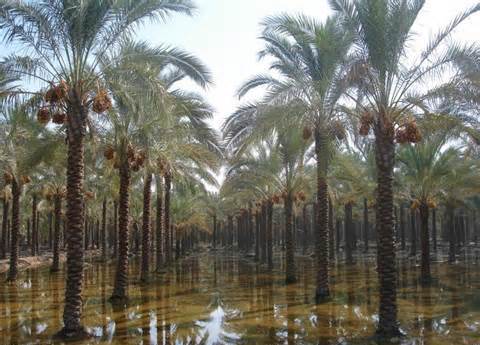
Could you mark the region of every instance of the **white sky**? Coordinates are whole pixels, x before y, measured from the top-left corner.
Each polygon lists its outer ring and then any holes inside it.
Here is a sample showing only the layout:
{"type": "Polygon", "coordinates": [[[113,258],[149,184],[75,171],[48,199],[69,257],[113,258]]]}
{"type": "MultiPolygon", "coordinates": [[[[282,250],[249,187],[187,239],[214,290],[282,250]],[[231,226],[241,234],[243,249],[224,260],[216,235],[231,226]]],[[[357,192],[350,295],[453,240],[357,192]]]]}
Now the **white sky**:
{"type": "MultiPolygon", "coordinates": [[[[266,72],[266,65],[257,60],[257,53],[262,47],[262,43],[258,38],[261,29],[259,23],[267,16],[284,12],[295,13],[304,13],[322,20],[331,14],[327,0],[196,0],[198,11],[194,17],[176,15],[164,24],[158,23],[148,25],[140,30],[139,38],[155,44],[167,44],[183,48],[199,57],[212,71],[215,84],[206,91],[206,97],[216,111],[212,125],[218,129],[226,117],[240,104],[234,94],[241,83],[254,74],[266,72]]],[[[479,0],[427,0],[415,30],[419,35],[415,41],[415,46],[419,49],[425,45],[428,38],[450,22],[458,13],[476,4],[479,0]]],[[[462,25],[455,33],[454,38],[471,42],[480,38],[480,13],[462,25]]]]}

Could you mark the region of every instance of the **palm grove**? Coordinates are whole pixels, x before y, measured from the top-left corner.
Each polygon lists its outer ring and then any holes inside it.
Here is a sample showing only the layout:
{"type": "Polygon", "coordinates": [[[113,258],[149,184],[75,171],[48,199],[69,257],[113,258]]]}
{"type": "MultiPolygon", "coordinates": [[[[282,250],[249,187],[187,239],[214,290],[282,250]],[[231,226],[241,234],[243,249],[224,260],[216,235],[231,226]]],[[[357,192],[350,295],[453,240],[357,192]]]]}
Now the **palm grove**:
{"type": "Polygon", "coordinates": [[[208,68],[196,57],[178,47],[156,46],[135,39],[135,29],[146,21],[166,19],[173,14],[192,14],[195,5],[189,0],[71,0],[25,1],[1,0],[0,21],[4,41],[17,52],[3,57],[0,70],[2,165],[4,176],[2,187],[3,212],[0,254],[9,258],[8,282],[17,280],[19,253],[34,256],[44,251],[53,252],[52,275],[60,269],[60,253],[66,249],[66,283],[62,338],[86,336],[81,320],[84,259],[88,249],[98,249],[101,261],[116,260],[116,273],[110,302],[123,304],[128,298],[128,266],[131,253],[142,258],[138,279],[145,284],[191,250],[208,242],[216,249],[253,253],[253,259],[273,270],[277,256],[285,261],[285,283],[296,283],[295,255],[308,253],[313,242],[317,276],[314,297],[317,304],[328,301],[334,287],[329,282],[329,268],[341,259],[353,265],[361,245],[364,253],[376,248],[379,289],[378,335],[390,337],[399,335],[396,294],[396,255],[420,255],[422,284],[431,283],[430,254],[445,243],[451,263],[472,240],[477,241],[478,165],[479,46],[452,41],[451,34],[480,9],[478,5],[459,14],[447,27],[436,33],[417,55],[410,47],[414,28],[425,1],[361,0],[329,0],[333,15],[322,22],[308,16],[284,14],[266,18],[261,24],[263,47],[258,56],[269,62],[269,71],[246,80],[237,92],[240,99],[259,89],[264,96],[248,101],[224,121],[221,136],[207,124],[214,111],[201,95],[181,86],[186,79],[205,89],[213,82],[208,68]],[[217,194],[206,191],[205,185],[218,186],[215,176],[223,165],[227,175],[217,194]]]}

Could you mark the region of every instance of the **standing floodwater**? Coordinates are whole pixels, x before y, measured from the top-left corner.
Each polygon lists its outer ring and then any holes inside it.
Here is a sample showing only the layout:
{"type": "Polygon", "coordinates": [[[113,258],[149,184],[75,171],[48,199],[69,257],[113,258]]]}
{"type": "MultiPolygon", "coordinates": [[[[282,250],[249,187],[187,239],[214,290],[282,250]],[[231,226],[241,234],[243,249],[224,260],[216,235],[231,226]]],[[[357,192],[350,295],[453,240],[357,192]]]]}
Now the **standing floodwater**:
{"type": "MultiPolygon", "coordinates": [[[[375,330],[378,296],[374,261],[359,261],[349,267],[342,264],[332,270],[332,301],[315,307],[312,294],[315,285],[313,260],[301,257],[298,262],[298,283],[288,286],[284,286],[284,273],[280,270],[269,273],[265,266],[259,266],[238,256],[204,254],[186,258],[144,287],[133,279],[129,289],[130,301],[126,308],[114,309],[108,300],[112,290],[114,266],[91,263],[86,270],[84,323],[96,338],[84,343],[117,344],[366,344],[375,342],[371,337],[375,330]]],[[[478,344],[480,340],[480,270],[475,262],[450,265],[441,262],[432,266],[434,276],[439,278],[429,288],[423,288],[418,282],[418,269],[411,263],[399,261],[399,318],[406,337],[400,341],[404,344],[478,344]]],[[[52,344],[51,337],[61,326],[64,284],[64,274],[50,274],[48,269],[24,271],[16,285],[3,284],[0,291],[0,344],[52,344]]],[[[134,277],[139,270],[135,261],[130,268],[130,276],[134,277]]]]}

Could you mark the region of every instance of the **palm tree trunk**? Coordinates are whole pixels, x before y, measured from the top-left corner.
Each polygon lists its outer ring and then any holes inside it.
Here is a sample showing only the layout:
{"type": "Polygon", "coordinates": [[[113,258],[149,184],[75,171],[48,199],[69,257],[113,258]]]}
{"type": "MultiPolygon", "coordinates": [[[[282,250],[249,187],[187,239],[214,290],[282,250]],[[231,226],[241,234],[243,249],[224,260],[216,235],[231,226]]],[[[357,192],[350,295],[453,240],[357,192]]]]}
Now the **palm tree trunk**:
{"type": "Polygon", "coordinates": [[[307,207],[307,206],[306,202],[303,206],[302,211],[302,222],[303,228],[302,247],[302,254],[305,255],[306,253],[308,242],[308,230],[307,232],[308,226],[307,207]]]}
{"type": "Polygon", "coordinates": [[[113,225],[113,257],[117,259],[118,253],[118,202],[115,198],[114,202],[114,206],[113,225]]]}
{"type": "Polygon", "coordinates": [[[255,261],[258,262],[260,261],[260,219],[261,217],[260,212],[257,208],[257,210],[255,214],[255,261]]]}
{"type": "Polygon", "coordinates": [[[66,226],[65,240],[67,244],[67,271],[64,313],[63,315],[64,327],[56,336],[70,338],[78,338],[85,337],[87,333],[81,324],[84,254],[84,196],[83,192],[84,178],[84,140],[86,131],[87,109],[81,104],[81,100],[77,100],[76,110],[72,108],[69,109],[67,119],[68,138],[67,167],[66,226]]]}
{"type": "Polygon", "coordinates": [[[213,249],[216,250],[217,240],[217,219],[216,215],[213,215],[213,220],[212,218],[213,226],[213,249]]]}
{"type": "Polygon", "coordinates": [[[337,215],[336,222],[336,226],[335,224],[336,230],[336,245],[335,250],[337,254],[337,256],[340,251],[341,233],[341,220],[337,215]]]}
{"type": "Polygon", "coordinates": [[[406,235],[405,230],[406,226],[405,221],[405,207],[402,203],[400,206],[400,227],[401,245],[401,249],[404,251],[406,247],[406,235]]]}
{"type": "Polygon", "coordinates": [[[53,256],[53,262],[52,266],[50,270],[52,272],[58,272],[60,268],[59,257],[60,233],[61,211],[61,198],[59,194],[55,194],[54,199],[54,223],[53,256]]]}
{"type": "Polygon", "coordinates": [[[353,250],[353,241],[352,237],[353,227],[353,206],[351,202],[347,202],[344,206],[345,219],[344,224],[344,238],[345,246],[346,262],[348,266],[354,263],[352,252],[353,250]]]}
{"type": "Polygon", "coordinates": [[[141,281],[145,282],[148,281],[149,276],[150,264],[150,244],[151,228],[150,230],[151,222],[151,191],[152,175],[151,173],[147,173],[144,184],[143,199],[143,204],[142,245],[142,258],[141,277],[141,281]]]}
{"type": "Polygon", "coordinates": [[[334,264],[335,260],[335,240],[339,240],[335,238],[335,231],[333,221],[334,223],[333,208],[333,203],[330,197],[328,199],[328,217],[329,239],[329,258],[330,264],[334,264]]]}
{"type": "Polygon", "coordinates": [[[8,282],[12,282],[16,281],[18,272],[19,237],[20,219],[20,204],[21,186],[14,177],[12,184],[12,221],[11,225],[10,252],[10,265],[8,274],[7,279],[8,282]]]}
{"type": "Polygon", "coordinates": [[[230,215],[228,215],[227,219],[228,229],[227,242],[228,246],[232,247],[233,245],[233,233],[234,229],[233,222],[233,217],[230,215]]]}
{"type": "Polygon", "coordinates": [[[171,177],[170,173],[166,173],[164,177],[165,187],[165,193],[164,200],[165,204],[164,213],[164,227],[166,236],[165,237],[165,261],[168,266],[171,262],[171,251],[170,236],[171,232],[170,225],[170,203],[171,181],[171,177]]]}
{"type": "MultiPolygon", "coordinates": [[[[398,326],[397,317],[396,286],[396,268],[394,238],[393,207],[393,172],[395,156],[395,148],[393,131],[387,124],[379,123],[375,129],[376,139],[375,151],[376,155],[377,187],[376,213],[377,241],[378,246],[377,251],[377,268],[379,283],[380,304],[379,309],[379,320],[377,332],[380,336],[396,336],[400,334],[398,326]]],[[[381,117],[380,121],[385,120],[381,117]]]]}
{"type": "Polygon", "coordinates": [[[266,211],[267,222],[266,227],[266,232],[267,258],[268,268],[271,269],[273,268],[273,204],[271,200],[269,200],[268,202],[267,200],[266,211]]]}
{"type": "Polygon", "coordinates": [[[102,256],[102,260],[105,262],[107,259],[107,223],[106,225],[107,219],[106,215],[107,211],[107,200],[105,197],[102,204],[102,215],[101,236],[101,240],[102,256]]]}
{"type": "Polygon", "coordinates": [[[411,240],[411,247],[410,256],[416,256],[416,251],[417,251],[416,247],[417,241],[416,226],[416,212],[414,209],[410,209],[410,220],[411,240]]]}
{"type": "Polygon", "coordinates": [[[446,209],[448,219],[447,224],[449,239],[449,252],[448,259],[449,263],[454,263],[456,260],[456,244],[455,227],[454,223],[455,217],[455,212],[453,207],[449,205],[447,205],[447,211],[446,209]]]}
{"type": "Polygon", "coordinates": [[[429,231],[428,227],[429,215],[429,211],[428,206],[425,202],[420,205],[421,230],[421,246],[422,250],[421,261],[421,281],[423,284],[427,284],[431,281],[430,264],[430,254],[429,231]]]}
{"type": "Polygon", "coordinates": [[[318,303],[326,299],[330,296],[329,283],[329,266],[328,245],[329,241],[328,226],[328,187],[327,183],[328,159],[327,136],[318,129],[315,132],[315,149],[317,157],[317,209],[316,234],[317,232],[316,243],[317,275],[316,284],[316,302],[318,303]]]}
{"type": "MultiPolygon", "coordinates": [[[[437,252],[437,225],[436,214],[436,210],[435,207],[432,211],[432,230],[433,248],[434,252],[437,252]]],[[[474,219],[474,221],[474,228],[475,230],[475,225],[476,223],[474,219]]],[[[475,237],[476,239],[476,234],[475,237]]],[[[474,214],[475,216],[475,213],[474,214]]]]}
{"type": "Polygon", "coordinates": [[[267,217],[267,209],[266,202],[263,202],[261,208],[261,217],[260,238],[260,260],[262,263],[266,263],[268,259],[267,256],[266,243],[266,239],[267,217]]]}
{"type": "Polygon", "coordinates": [[[295,265],[295,246],[293,234],[293,202],[292,197],[290,193],[288,193],[285,199],[285,226],[286,248],[286,283],[288,284],[296,282],[296,278],[295,274],[296,270],[295,265]]]}
{"type": "Polygon", "coordinates": [[[26,222],[27,232],[27,247],[30,247],[31,243],[31,227],[30,218],[27,218],[26,222]]]}
{"type": "Polygon", "coordinates": [[[48,246],[49,250],[52,250],[53,246],[53,213],[50,211],[48,214],[48,226],[49,230],[48,239],[48,246]]]}
{"type": "Polygon", "coordinates": [[[31,256],[36,256],[37,252],[38,238],[37,215],[38,217],[37,208],[37,197],[35,193],[32,197],[32,229],[31,227],[32,235],[31,252],[31,256]]]}
{"type": "Polygon", "coordinates": [[[130,169],[127,161],[124,161],[120,166],[119,172],[120,176],[119,205],[119,227],[118,231],[119,239],[119,251],[116,274],[113,292],[111,298],[112,301],[123,301],[127,299],[128,275],[128,264],[129,242],[129,201],[130,175],[130,169]]]}
{"type": "Polygon", "coordinates": [[[8,218],[9,206],[9,202],[5,197],[3,200],[3,207],[2,226],[1,247],[0,259],[6,259],[7,253],[7,241],[8,233],[7,235],[8,229],[8,218]]]}
{"type": "Polygon", "coordinates": [[[163,191],[162,176],[158,176],[156,180],[156,271],[159,272],[163,269],[163,258],[164,250],[163,252],[164,244],[164,226],[162,218],[163,212],[163,191]]]}
{"type": "Polygon", "coordinates": [[[369,226],[368,207],[368,202],[366,198],[364,198],[363,203],[363,217],[364,233],[364,237],[365,253],[368,253],[369,249],[369,226]]]}

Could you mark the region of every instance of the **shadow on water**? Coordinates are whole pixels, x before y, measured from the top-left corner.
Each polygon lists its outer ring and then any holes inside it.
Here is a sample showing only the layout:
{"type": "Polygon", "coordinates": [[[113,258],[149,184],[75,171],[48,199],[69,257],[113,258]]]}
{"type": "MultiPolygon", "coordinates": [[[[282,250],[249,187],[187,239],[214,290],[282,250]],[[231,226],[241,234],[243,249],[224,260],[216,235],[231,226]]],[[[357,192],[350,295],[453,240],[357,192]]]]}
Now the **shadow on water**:
{"type": "MultiPolygon", "coordinates": [[[[315,288],[315,268],[313,260],[307,257],[298,257],[298,283],[286,287],[278,256],[273,272],[240,256],[201,254],[179,261],[167,273],[156,275],[148,285],[136,284],[140,264],[134,260],[130,266],[131,285],[129,289],[130,299],[128,305],[114,306],[108,302],[112,289],[114,266],[94,263],[88,264],[85,273],[84,324],[95,337],[84,344],[279,344],[319,344],[324,345],[345,344],[384,344],[372,338],[378,318],[377,314],[378,292],[374,259],[358,259],[355,264],[348,266],[342,263],[332,268],[332,299],[326,303],[317,306],[312,302],[315,288]]],[[[437,278],[429,287],[422,287],[418,282],[419,268],[412,260],[399,260],[398,281],[399,319],[406,336],[388,343],[409,345],[480,344],[480,273],[477,260],[468,260],[452,266],[442,262],[432,264],[432,272],[437,278]]],[[[24,272],[16,285],[1,285],[0,290],[0,344],[52,344],[51,336],[61,327],[63,306],[64,272],[50,274],[48,268],[24,272]]]]}

